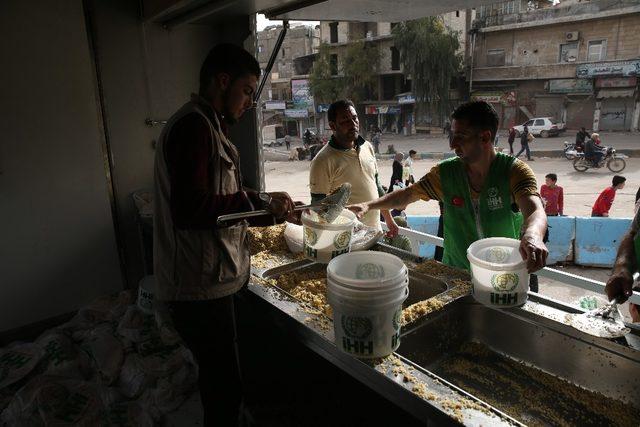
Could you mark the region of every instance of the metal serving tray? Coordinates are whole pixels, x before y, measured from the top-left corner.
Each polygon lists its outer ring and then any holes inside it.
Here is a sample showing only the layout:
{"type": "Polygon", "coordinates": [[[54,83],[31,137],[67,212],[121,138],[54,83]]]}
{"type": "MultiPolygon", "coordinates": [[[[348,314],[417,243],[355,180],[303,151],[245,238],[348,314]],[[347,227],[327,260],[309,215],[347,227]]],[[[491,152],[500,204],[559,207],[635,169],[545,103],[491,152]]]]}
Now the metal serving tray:
{"type": "Polygon", "coordinates": [[[515,417],[525,424],[557,425],[559,419],[583,425],[625,424],[621,420],[615,421],[603,413],[624,406],[619,400],[626,403],[622,412],[634,414],[636,423],[640,413],[640,352],[606,340],[592,339],[569,327],[549,328],[547,319],[520,309],[495,310],[478,304],[469,296],[430,314],[425,322],[402,337],[402,343],[397,352],[423,368],[462,388],[476,397],[515,417]],[[606,403],[603,408],[593,403],[593,395],[587,395],[582,388],[602,394],[601,400],[606,403]],[[557,377],[568,382],[558,385],[557,377]],[[540,370],[527,369],[523,364],[540,370]]]}

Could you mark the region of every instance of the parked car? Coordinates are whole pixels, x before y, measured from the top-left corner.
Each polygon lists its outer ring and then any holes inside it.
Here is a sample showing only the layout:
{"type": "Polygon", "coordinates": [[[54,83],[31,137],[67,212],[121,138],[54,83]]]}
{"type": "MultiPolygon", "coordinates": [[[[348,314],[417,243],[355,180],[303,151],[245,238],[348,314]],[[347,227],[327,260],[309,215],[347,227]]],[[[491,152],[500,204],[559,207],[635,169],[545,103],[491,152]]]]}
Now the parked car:
{"type": "Polygon", "coordinates": [[[267,125],[262,128],[262,141],[263,145],[271,147],[276,146],[282,146],[285,142],[285,137],[286,135],[284,127],[281,125],[267,125]]]}
{"type": "Polygon", "coordinates": [[[556,136],[565,131],[565,124],[551,117],[542,117],[538,118],[534,118],[521,125],[513,126],[516,131],[516,136],[519,137],[523,131],[525,123],[528,126],[529,132],[536,136],[545,137],[556,136]]]}

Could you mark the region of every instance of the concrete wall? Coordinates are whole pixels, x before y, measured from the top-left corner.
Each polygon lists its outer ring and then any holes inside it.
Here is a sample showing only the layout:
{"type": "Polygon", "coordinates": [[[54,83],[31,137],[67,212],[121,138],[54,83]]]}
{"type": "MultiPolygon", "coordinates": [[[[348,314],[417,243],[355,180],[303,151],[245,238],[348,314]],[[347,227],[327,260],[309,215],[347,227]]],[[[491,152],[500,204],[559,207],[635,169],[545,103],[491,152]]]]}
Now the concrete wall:
{"type": "Polygon", "coordinates": [[[72,311],[100,295],[123,289],[102,150],[104,140],[93,66],[81,0],[33,1],[6,0],[0,3],[0,25],[4,33],[0,43],[2,95],[0,101],[0,233],[0,333],[72,311]]]}
{"type": "Polygon", "coordinates": [[[487,52],[491,49],[505,49],[505,67],[490,67],[486,70],[474,70],[474,80],[492,80],[526,78],[575,78],[575,66],[580,63],[589,62],[587,58],[588,41],[603,39],[607,41],[606,57],[602,60],[621,60],[635,58],[640,54],[640,34],[637,30],[640,26],[640,14],[630,15],[578,22],[501,31],[478,33],[474,61],[474,66],[481,69],[487,66],[487,52]],[[576,62],[561,64],[559,60],[560,45],[566,42],[565,33],[579,31],[579,48],[576,62]],[[510,65],[525,68],[509,69],[510,65]]]}
{"type": "MultiPolygon", "coordinates": [[[[565,262],[572,262],[578,265],[610,268],[614,264],[616,255],[621,239],[630,226],[631,218],[566,217],[549,217],[549,239],[547,243],[549,254],[547,265],[565,262]]],[[[436,235],[438,216],[410,215],[407,219],[410,228],[425,233],[436,235]]],[[[435,249],[434,245],[422,241],[417,251],[419,255],[429,258],[433,257],[435,249]]]]}

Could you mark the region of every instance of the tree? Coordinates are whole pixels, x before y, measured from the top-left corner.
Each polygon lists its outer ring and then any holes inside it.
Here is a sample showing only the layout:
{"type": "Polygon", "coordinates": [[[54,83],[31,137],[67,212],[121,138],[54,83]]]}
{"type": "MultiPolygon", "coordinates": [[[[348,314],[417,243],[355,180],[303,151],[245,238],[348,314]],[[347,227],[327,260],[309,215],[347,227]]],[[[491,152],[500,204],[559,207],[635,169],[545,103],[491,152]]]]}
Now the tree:
{"type": "Polygon", "coordinates": [[[337,55],[336,49],[324,43],[320,46],[318,56],[314,63],[310,78],[310,86],[314,97],[321,102],[332,102],[339,99],[348,98],[357,103],[370,97],[377,79],[380,55],[376,47],[362,41],[358,41],[349,44],[338,62],[339,67],[332,63],[332,55],[337,55]]]}
{"type": "Polygon", "coordinates": [[[440,17],[426,17],[420,19],[401,23],[394,28],[392,32],[395,46],[400,52],[400,58],[404,68],[405,76],[410,75],[412,82],[412,88],[416,101],[416,120],[420,123],[425,115],[437,115],[440,119],[448,114],[451,108],[449,93],[452,80],[459,74],[461,66],[461,55],[457,53],[460,45],[456,33],[446,29],[440,17]]]}

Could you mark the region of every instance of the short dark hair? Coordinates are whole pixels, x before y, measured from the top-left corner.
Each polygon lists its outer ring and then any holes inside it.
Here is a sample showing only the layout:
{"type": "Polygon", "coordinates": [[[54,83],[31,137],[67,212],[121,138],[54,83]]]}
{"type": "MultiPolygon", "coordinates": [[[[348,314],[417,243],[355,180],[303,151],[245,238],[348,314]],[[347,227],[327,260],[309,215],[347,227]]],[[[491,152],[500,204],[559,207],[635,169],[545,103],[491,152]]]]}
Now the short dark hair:
{"type": "Polygon", "coordinates": [[[412,149],[412,150],[409,151],[409,154],[410,156],[414,154],[417,154],[417,151],[412,149]]]}
{"type": "Polygon", "coordinates": [[[546,175],[545,178],[548,178],[555,182],[557,182],[557,174],[553,173],[550,173],[546,175]]]}
{"type": "Polygon", "coordinates": [[[451,118],[457,120],[466,120],[469,124],[472,127],[479,130],[489,130],[491,133],[491,142],[495,139],[499,121],[498,115],[493,107],[485,101],[476,100],[465,103],[456,108],[451,115],[451,118]]]}
{"type": "Polygon", "coordinates": [[[346,109],[350,107],[355,107],[354,103],[351,100],[345,99],[339,100],[332,103],[329,107],[327,113],[329,123],[330,122],[335,122],[337,115],[337,111],[341,109],[346,109]]]}
{"type": "Polygon", "coordinates": [[[230,43],[223,43],[217,45],[212,48],[202,64],[200,71],[200,94],[203,94],[208,88],[211,82],[212,77],[219,73],[226,73],[230,75],[232,81],[240,77],[248,75],[254,75],[260,79],[261,71],[258,61],[251,54],[241,47],[230,43]]]}
{"type": "Polygon", "coordinates": [[[615,175],[612,180],[612,186],[614,186],[614,187],[626,181],[626,178],[622,176],[616,175],[615,175]]]}

